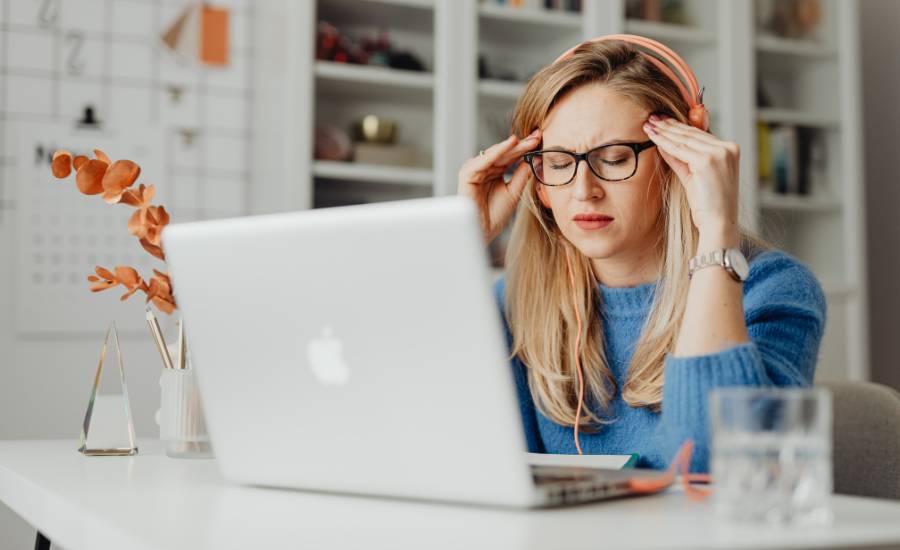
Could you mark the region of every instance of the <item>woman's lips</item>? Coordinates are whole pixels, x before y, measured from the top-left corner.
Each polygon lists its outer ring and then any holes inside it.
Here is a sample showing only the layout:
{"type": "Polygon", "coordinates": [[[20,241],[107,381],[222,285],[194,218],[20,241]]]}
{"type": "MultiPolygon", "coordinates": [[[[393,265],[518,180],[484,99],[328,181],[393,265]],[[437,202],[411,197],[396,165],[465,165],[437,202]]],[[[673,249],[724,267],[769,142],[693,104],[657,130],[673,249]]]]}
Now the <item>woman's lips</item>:
{"type": "Polygon", "coordinates": [[[606,227],[613,222],[613,219],[606,218],[608,219],[597,219],[593,220],[583,219],[575,220],[575,223],[581,228],[587,230],[592,230],[601,229],[606,227]]]}
{"type": "Polygon", "coordinates": [[[595,213],[589,214],[578,214],[574,216],[573,221],[581,228],[587,230],[601,229],[609,225],[613,221],[612,217],[606,215],[595,213]]]}

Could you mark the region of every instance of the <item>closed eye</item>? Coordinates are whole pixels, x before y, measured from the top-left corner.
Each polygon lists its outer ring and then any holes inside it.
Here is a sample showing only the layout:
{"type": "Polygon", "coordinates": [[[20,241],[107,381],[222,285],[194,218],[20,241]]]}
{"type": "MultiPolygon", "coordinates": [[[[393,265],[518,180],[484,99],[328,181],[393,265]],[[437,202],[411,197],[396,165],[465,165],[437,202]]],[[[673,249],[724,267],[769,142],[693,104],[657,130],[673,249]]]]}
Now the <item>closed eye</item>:
{"type": "Polygon", "coordinates": [[[603,163],[612,166],[620,165],[625,163],[629,161],[629,159],[620,159],[611,161],[603,160],[603,163]]]}

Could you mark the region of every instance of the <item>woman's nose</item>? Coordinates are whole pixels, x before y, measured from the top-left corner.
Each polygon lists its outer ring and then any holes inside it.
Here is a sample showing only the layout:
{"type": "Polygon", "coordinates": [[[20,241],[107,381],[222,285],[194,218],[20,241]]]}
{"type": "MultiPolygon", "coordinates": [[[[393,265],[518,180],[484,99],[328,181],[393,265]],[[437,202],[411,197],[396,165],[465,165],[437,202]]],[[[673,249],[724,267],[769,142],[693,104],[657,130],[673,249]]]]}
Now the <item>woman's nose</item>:
{"type": "Polygon", "coordinates": [[[602,181],[594,175],[586,161],[583,162],[579,162],[573,184],[576,199],[583,201],[595,198],[601,198],[606,194],[602,186],[602,181]]]}

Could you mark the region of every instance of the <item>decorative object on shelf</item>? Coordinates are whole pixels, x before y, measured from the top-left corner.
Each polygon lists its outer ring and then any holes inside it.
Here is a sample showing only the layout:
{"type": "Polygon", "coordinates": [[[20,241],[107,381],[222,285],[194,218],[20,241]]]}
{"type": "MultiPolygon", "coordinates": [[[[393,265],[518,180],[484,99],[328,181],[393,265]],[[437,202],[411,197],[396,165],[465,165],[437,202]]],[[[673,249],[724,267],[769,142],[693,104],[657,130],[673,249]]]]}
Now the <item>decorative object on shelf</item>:
{"type": "Polygon", "coordinates": [[[535,10],[549,10],[575,12],[582,12],[582,0],[481,0],[483,4],[490,4],[515,8],[535,10]]]}
{"type": "Polygon", "coordinates": [[[365,116],[353,125],[356,140],[369,143],[390,144],[395,142],[398,135],[398,122],[371,114],[365,116]]]}
{"type": "Polygon", "coordinates": [[[684,0],[627,0],[626,5],[626,18],[683,25],[690,25],[691,23],[687,15],[684,0]]]}
{"type": "Polygon", "coordinates": [[[496,65],[489,63],[485,55],[480,54],[478,58],[479,79],[489,79],[516,82],[526,82],[536,71],[529,71],[529,75],[524,75],[516,71],[510,69],[506,64],[498,63],[496,65]]]}
{"type": "Polygon", "coordinates": [[[211,66],[224,66],[229,64],[229,12],[227,8],[213,6],[204,1],[202,2],[189,2],[176,19],[161,35],[162,43],[170,50],[188,61],[211,66]]]}
{"type": "Polygon", "coordinates": [[[106,333],[89,401],[83,422],[78,451],[87,456],[130,456],[138,453],[124,372],[124,367],[115,324],[111,323],[106,333]],[[111,336],[115,348],[117,376],[111,375],[103,376],[111,336]]]}
{"type": "Polygon", "coordinates": [[[415,147],[396,143],[399,136],[399,122],[369,114],[353,124],[353,131],[356,142],[353,146],[353,161],[358,163],[405,167],[427,167],[431,165],[428,156],[421,154],[415,147]]]}
{"type": "Polygon", "coordinates": [[[315,126],[314,153],[314,159],[321,160],[348,161],[353,157],[353,147],[351,139],[347,132],[333,125],[320,124],[315,126]]]}
{"type": "Polygon", "coordinates": [[[822,16],[822,9],[820,0],[756,0],[755,5],[756,11],[755,15],[757,28],[761,32],[785,38],[800,39],[817,39],[822,16]]]}
{"type": "Polygon", "coordinates": [[[317,37],[315,59],[335,62],[389,67],[395,69],[417,71],[421,72],[426,70],[425,64],[412,52],[397,49],[392,45],[387,32],[382,30],[375,38],[364,37],[358,42],[340,32],[338,28],[332,24],[325,21],[319,21],[317,31],[317,37]]]}

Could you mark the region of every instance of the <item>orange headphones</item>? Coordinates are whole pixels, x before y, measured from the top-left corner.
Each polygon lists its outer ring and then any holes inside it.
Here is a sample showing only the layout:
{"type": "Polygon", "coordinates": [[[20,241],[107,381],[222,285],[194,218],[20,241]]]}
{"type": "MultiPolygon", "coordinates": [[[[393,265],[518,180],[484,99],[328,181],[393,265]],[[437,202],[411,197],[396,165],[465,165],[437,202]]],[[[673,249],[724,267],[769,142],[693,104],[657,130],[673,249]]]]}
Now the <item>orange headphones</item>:
{"type": "MultiPolygon", "coordinates": [[[[633,46],[676,84],[682,96],[690,107],[688,117],[690,125],[707,132],[709,126],[709,115],[703,103],[703,90],[698,85],[695,75],[684,60],[668,47],[654,40],[642,36],[626,34],[613,34],[599,37],[579,44],[566,51],[555,60],[554,64],[570,57],[580,45],[607,40],[617,40],[627,42],[633,46]]],[[[570,253],[568,247],[564,245],[569,279],[572,292],[572,299],[577,325],[575,349],[575,362],[579,385],[578,394],[578,404],[574,428],[574,440],[578,455],[583,454],[579,439],[579,427],[581,415],[584,405],[584,378],[579,356],[582,321],[579,313],[570,253]]],[[[546,208],[550,208],[550,203],[543,185],[539,184],[538,193],[541,202],[546,208]]]]}

